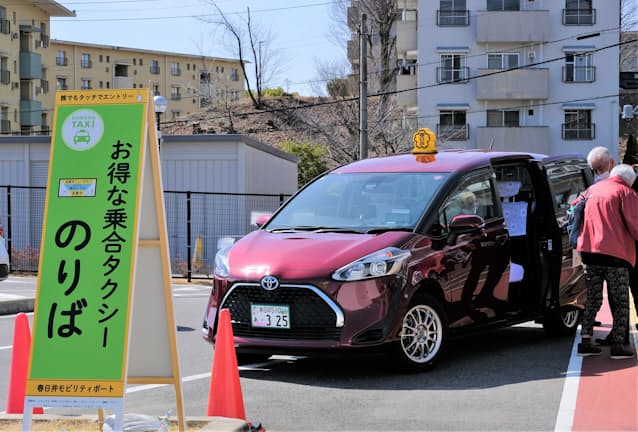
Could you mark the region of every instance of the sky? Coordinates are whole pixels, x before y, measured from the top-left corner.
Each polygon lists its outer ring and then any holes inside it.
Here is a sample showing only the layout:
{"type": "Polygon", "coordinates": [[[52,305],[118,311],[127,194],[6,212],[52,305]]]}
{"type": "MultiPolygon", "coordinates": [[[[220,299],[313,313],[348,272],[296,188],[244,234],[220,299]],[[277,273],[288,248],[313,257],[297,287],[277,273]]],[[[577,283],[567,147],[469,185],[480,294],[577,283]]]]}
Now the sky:
{"type": "MultiPolygon", "coordinates": [[[[229,47],[228,41],[217,27],[198,18],[203,17],[214,20],[214,10],[208,0],[56,0],[59,4],[76,13],[75,18],[51,17],[51,38],[69,41],[227,58],[238,58],[229,47]]],[[[345,62],[345,47],[338,47],[330,36],[332,23],[330,12],[336,0],[217,0],[217,5],[230,20],[239,23],[246,15],[246,8],[250,8],[252,21],[262,30],[270,33],[272,55],[278,71],[267,84],[268,87],[280,87],[289,92],[297,92],[301,95],[317,95],[317,83],[322,87],[318,72],[318,64],[334,62],[345,62]]]]}

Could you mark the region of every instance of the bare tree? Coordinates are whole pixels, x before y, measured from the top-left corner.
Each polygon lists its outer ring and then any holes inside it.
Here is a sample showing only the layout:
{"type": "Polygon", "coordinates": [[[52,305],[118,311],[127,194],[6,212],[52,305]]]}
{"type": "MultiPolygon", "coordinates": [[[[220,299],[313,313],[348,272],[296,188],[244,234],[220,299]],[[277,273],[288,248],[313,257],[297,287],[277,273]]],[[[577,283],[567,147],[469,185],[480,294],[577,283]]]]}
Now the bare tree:
{"type": "Polygon", "coordinates": [[[246,9],[245,17],[232,20],[224,13],[214,0],[207,0],[217,13],[218,17],[213,19],[200,18],[204,21],[220,26],[231,39],[230,46],[235,55],[239,59],[248,94],[255,108],[261,109],[266,106],[263,98],[263,94],[268,82],[276,72],[277,67],[275,57],[271,48],[273,39],[272,33],[259,27],[253,20],[249,8],[246,9]],[[252,64],[252,72],[256,86],[252,86],[249,77],[248,64],[252,64]]]}

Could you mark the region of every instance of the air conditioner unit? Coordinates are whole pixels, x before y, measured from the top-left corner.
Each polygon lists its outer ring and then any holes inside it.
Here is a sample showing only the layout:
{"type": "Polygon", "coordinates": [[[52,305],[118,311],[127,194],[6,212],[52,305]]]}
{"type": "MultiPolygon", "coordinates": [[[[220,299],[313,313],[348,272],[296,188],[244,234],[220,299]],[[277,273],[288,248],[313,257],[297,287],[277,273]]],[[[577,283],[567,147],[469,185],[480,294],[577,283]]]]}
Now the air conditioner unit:
{"type": "Polygon", "coordinates": [[[528,54],[528,58],[530,62],[534,62],[536,58],[536,52],[534,51],[529,51],[528,54]]]}

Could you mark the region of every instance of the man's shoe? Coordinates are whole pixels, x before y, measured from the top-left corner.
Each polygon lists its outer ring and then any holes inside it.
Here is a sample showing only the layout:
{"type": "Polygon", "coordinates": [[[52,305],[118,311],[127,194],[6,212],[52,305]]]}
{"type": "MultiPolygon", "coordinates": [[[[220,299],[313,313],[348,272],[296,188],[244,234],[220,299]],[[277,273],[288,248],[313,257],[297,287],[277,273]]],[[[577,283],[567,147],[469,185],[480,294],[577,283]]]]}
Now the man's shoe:
{"type": "Polygon", "coordinates": [[[612,345],[610,334],[609,334],[604,338],[597,338],[595,339],[595,343],[602,346],[608,346],[612,345]]]}
{"type": "Polygon", "coordinates": [[[598,327],[602,326],[602,322],[600,321],[594,321],[594,327],[598,327]]]}
{"type": "Polygon", "coordinates": [[[592,356],[599,355],[601,354],[601,350],[599,347],[593,346],[589,343],[579,343],[578,346],[578,350],[577,348],[578,355],[585,357],[586,356],[592,356]]]}
{"type": "Polygon", "coordinates": [[[632,358],[634,354],[635,353],[631,350],[626,349],[620,344],[614,344],[611,346],[610,353],[610,358],[613,359],[623,359],[632,358]]]}

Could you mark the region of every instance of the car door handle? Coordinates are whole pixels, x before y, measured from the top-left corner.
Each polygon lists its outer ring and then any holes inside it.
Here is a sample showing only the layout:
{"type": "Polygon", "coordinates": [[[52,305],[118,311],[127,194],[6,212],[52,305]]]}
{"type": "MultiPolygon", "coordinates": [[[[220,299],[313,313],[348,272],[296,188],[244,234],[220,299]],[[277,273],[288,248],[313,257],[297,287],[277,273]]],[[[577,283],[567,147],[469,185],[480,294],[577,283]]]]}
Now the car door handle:
{"type": "Polygon", "coordinates": [[[495,238],[496,243],[502,246],[506,244],[508,242],[509,236],[508,234],[500,234],[502,235],[497,235],[495,238]]]}

